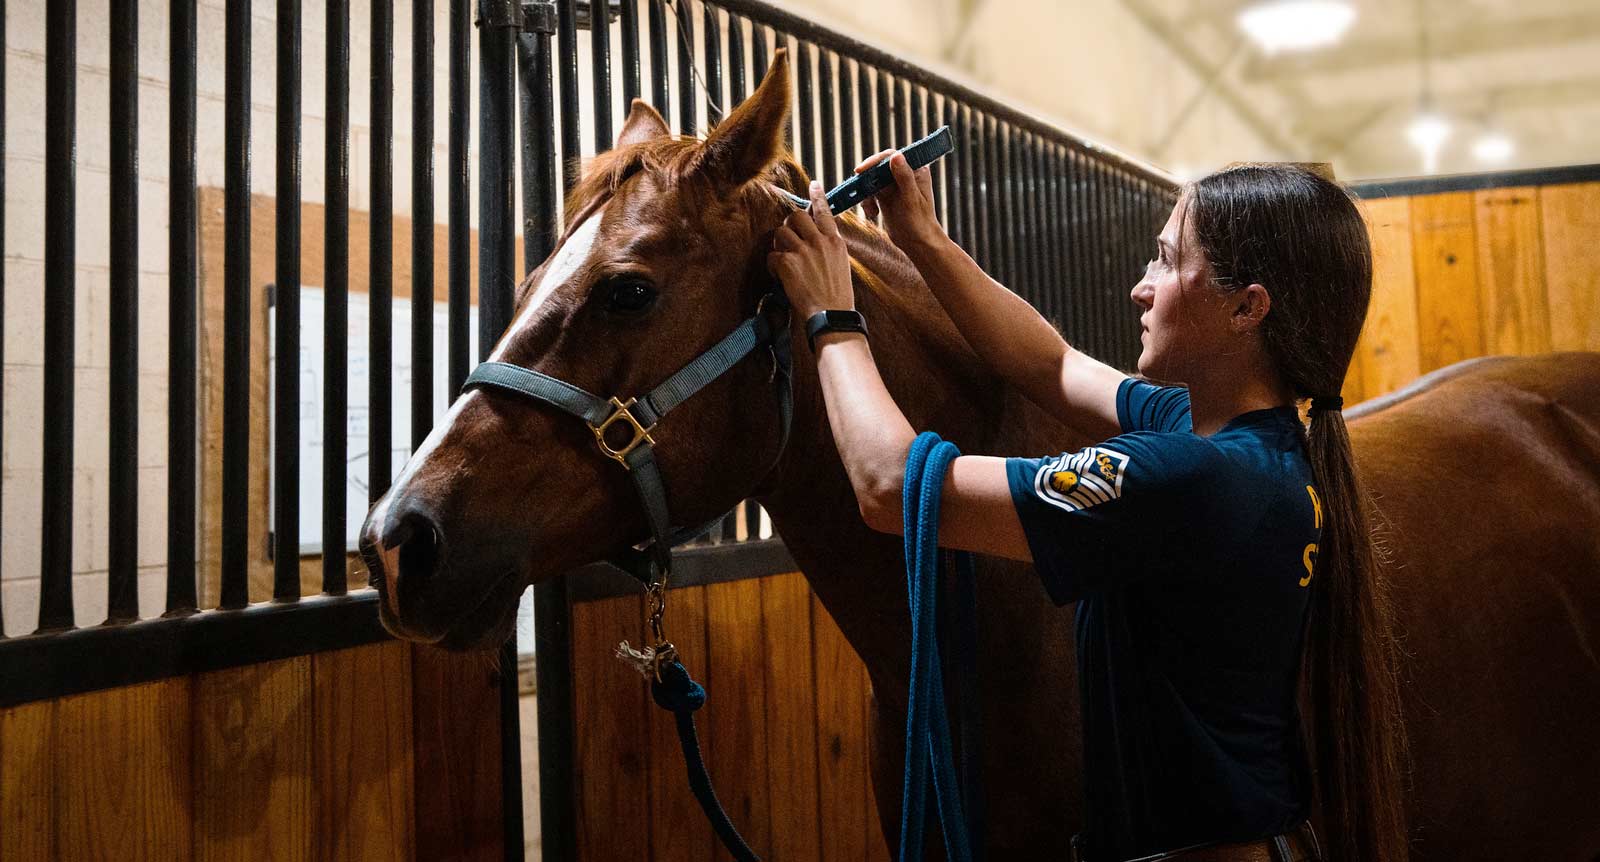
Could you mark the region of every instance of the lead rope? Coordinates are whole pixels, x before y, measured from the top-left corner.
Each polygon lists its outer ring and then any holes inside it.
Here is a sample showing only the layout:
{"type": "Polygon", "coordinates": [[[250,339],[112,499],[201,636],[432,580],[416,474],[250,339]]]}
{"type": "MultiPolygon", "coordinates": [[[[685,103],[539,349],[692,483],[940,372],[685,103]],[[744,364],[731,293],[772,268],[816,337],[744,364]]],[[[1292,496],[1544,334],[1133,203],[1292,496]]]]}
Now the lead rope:
{"type": "Polygon", "coordinates": [[[905,748],[905,760],[899,862],[922,862],[927,800],[930,790],[935,799],[948,859],[954,862],[971,862],[981,858],[981,825],[978,820],[977,729],[975,578],[971,553],[938,550],[938,525],[944,476],[960,450],[931,431],[915,437],[907,458],[903,491],[905,555],[912,630],[912,647],[905,748]],[[949,560],[957,571],[957,604],[954,625],[957,670],[961,696],[962,782],[957,782],[937,635],[937,594],[942,561],[949,560]],[[965,783],[967,796],[964,802],[960,784],[965,783]]]}

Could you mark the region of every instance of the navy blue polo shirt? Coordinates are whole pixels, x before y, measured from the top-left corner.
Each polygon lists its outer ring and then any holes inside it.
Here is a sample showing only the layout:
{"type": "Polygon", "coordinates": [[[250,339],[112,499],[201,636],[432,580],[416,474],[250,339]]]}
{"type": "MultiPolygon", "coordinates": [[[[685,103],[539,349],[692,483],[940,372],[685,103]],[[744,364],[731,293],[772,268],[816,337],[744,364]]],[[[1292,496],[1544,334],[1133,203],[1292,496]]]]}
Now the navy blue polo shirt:
{"type": "Polygon", "coordinates": [[[1045,589],[1057,605],[1077,601],[1076,636],[1085,759],[1087,814],[1084,835],[1090,860],[1123,860],[1201,843],[1249,840],[1285,832],[1307,816],[1310,791],[1296,698],[1301,648],[1321,513],[1295,409],[1287,406],[1244,413],[1207,438],[1192,433],[1188,391],[1127,379],[1119,388],[1116,407],[1123,434],[1080,451],[1044,458],[1010,458],[1007,463],[1011,493],[1045,589]]]}

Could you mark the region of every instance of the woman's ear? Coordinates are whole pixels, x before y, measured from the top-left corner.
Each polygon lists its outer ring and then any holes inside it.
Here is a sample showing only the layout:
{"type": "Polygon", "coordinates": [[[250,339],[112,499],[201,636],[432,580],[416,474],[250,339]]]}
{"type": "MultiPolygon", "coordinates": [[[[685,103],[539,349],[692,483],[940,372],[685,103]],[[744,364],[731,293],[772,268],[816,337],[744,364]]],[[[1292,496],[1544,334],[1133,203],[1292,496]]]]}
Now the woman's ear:
{"type": "Polygon", "coordinates": [[[1252,283],[1243,290],[1233,294],[1234,306],[1231,319],[1234,330],[1240,334],[1258,329],[1270,311],[1271,303],[1270,294],[1262,284],[1252,283]]]}

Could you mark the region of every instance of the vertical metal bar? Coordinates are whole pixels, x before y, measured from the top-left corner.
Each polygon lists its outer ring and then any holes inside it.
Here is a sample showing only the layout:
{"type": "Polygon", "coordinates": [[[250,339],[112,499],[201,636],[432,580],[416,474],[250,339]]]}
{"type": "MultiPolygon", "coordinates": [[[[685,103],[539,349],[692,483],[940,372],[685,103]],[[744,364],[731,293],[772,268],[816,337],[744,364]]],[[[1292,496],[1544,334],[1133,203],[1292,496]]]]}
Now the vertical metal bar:
{"type": "Polygon", "coordinates": [[[838,69],[838,110],[839,144],[842,176],[848,177],[863,158],[859,148],[860,140],[857,131],[856,63],[843,55],[837,59],[838,69]]]}
{"type": "Polygon", "coordinates": [[[695,94],[695,72],[693,32],[693,18],[688,0],[676,0],[673,10],[678,36],[677,42],[678,106],[678,116],[679,134],[694,135],[698,127],[696,115],[698,101],[695,94]]]}
{"type": "Polygon", "coordinates": [[[274,600],[285,601],[299,598],[299,518],[300,282],[300,214],[301,180],[300,135],[301,96],[300,87],[301,46],[300,0],[277,0],[276,113],[275,285],[274,296],[277,311],[274,401],[274,600]]]}
{"type": "Polygon", "coordinates": [[[665,0],[649,0],[648,21],[651,59],[652,95],[653,106],[664,117],[670,117],[671,113],[670,84],[670,67],[665,10],[665,0]]]}
{"type": "Polygon", "coordinates": [[[1024,193],[1020,215],[1023,225],[1022,251],[1030,301],[1038,303],[1042,290],[1042,269],[1040,259],[1043,253],[1039,198],[1039,175],[1034,135],[1025,131],[1020,137],[1019,148],[1022,157],[1021,172],[1024,193]]]}
{"type": "MultiPolygon", "coordinates": [[[[594,140],[596,154],[610,149],[614,140],[612,117],[613,113],[611,77],[609,4],[606,0],[590,0],[591,79],[592,83],[594,140]]],[[[490,2],[511,2],[511,0],[490,0],[490,2]]],[[[509,45],[506,60],[511,61],[509,45]]]]}
{"type": "Polygon", "coordinates": [[[909,80],[899,80],[896,95],[896,116],[900,132],[899,142],[898,146],[903,147],[907,146],[915,140],[912,124],[914,89],[909,80]]]}
{"type": "Polygon", "coordinates": [[[746,40],[744,22],[741,17],[730,12],[728,16],[727,59],[729,82],[728,107],[730,111],[742,103],[749,94],[745,47],[746,40]]]}
{"type": "Polygon", "coordinates": [[[632,100],[641,95],[641,66],[639,44],[638,0],[622,0],[620,22],[623,100],[624,116],[631,108],[632,100]]]}
{"type": "Polygon", "coordinates": [[[893,121],[894,104],[891,95],[893,85],[890,77],[883,69],[876,69],[876,98],[875,102],[876,122],[875,145],[878,150],[888,149],[897,145],[893,121]]]}
{"type": "Polygon", "coordinates": [[[797,38],[796,43],[797,60],[796,71],[798,82],[798,132],[794,147],[796,156],[811,178],[821,178],[821,166],[816,146],[814,102],[814,83],[812,73],[813,46],[797,38]]]}
{"type": "Polygon", "coordinates": [[[960,157],[963,177],[962,190],[963,231],[967,252],[976,260],[982,260],[984,239],[978,210],[981,204],[982,154],[976,150],[981,146],[981,136],[975,127],[981,122],[981,116],[976,116],[970,107],[958,106],[957,115],[961,121],[960,139],[963,143],[963,151],[960,157]]]}
{"type": "Polygon", "coordinates": [[[857,91],[856,120],[859,133],[861,157],[863,159],[880,151],[877,134],[873,102],[874,88],[874,80],[867,65],[857,62],[857,91]]]}
{"type": "Polygon", "coordinates": [[[165,611],[168,616],[192,612],[197,608],[196,567],[196,450],[198,305],[197,300],[196,102],[197,37],[195,0],[175,0],[170,4],[169,181],[169,277],[167,549],[168,566],[165,611]]]}
{"type": "Polygon", "coordinates": [[[225,152],[224,331],[227,335],[224,348],[223,491],[221,582],[221,608],[241,608],[248,603],[248,557],[246,545],[249,497],[250,338],[251,280],[250,120],[251,104],[250,42],[252,17],[250,0],[228,3],[225,18],[225,152]]]}
{"type": "Polygon", "coordinates": [[[994,187],[993,173],[994,144],[991,121],[988,117],[974,111],[975,136],[981,149],[981,154],[975,154],[975,167],[981,178],[980,185],[975,191],[975,214],[978,218],[981,238],[981,264],[992,276],[999,278],[993,264],[995,259],[994,230],[993,224],[996,218],[999,199],[994,187]]]}
{"type": "Polygon", "coordinates": [[[770,65],[769,54],[769,38],[772,31],[767,27],[752,20],[751,34],[752,38],[752,88],[764,77],[770,65]]]}
{"type": "Polygon", "coordinates": [[[942,104],[942,122],[951,127],[952,137],[960,151],[954,159],[944,159],[950,163],[945,172],[946,182],[946,228],[953,241],[961,245],[966,237],[961,195],[964,184],[963,168],[966,147],[962,139],[962,125],[958,119],[958,109],[953,99],[945,97],[942,104]]]}
{"type": "Polygon", "coordinates": [[[1103,356],[1106,348],[1102,295],[1107,280],[1106,251],[1106,233],[1108,226],[1106,216],[1104,171],[1099,163],[1091,160],[1089,167],[1092,186],[1092,194],[1089,211],[1093,215],[1089,225],[1092,251],[1091,284],[1088,293],[1091,299],[1090,316],[1095,354],[1103,356]]]}
{"type": "Polygon", "coordinates": [[[434,99],[433,84],[434,62],[434,19],[433,0],[412,0],[412,153],[411,176],[412,221],[411,302],[411,450],[418,450],[433,426],[434,307],[434,99]]]}
{"type": "MultiPolygon", "coordinates": [[[[524,276],[538,266],[553,250],[558,231],[557,214],[557,190],[555,172],[555,120],[553,112],[553,87],[550,37],[554,31],[548,28],[535,30],[525,29],[517,36],[521,112],[522,196],[524,252],[524,276]]],[[[554,22],[542,20],[541,27],[554,22]]]]}
{"type": "Polygon", "coordinates": [[[725,104],[722,93],[722,52],[720,27],[717,10],[706,3],[701,3],[703,29],[703,57],[705,76],[706,125],[708,129],[720,122],[725,114],[725,104]]]}
{"type": "Polygon", "coordinates": [[[1016,130],[1008,123],[1002,122],[999,137],[999,177],[1003,205],[1002,224],[1003,270],[1006,274],[1007,284],[1018,293],[1024,292],[1018,259],[1017,234],[1018,227],[1017,190],[1018,186],[1016,172],[1018,167],[1014,149],[1016,130]]]}
{"type": "Polygon", "coordinates": [[[1057,321],[1061,320],[1061,286],[1064,267],[1063,258],[1065,243],[1062,228],[1062,219],[1059,196],[1061,176],[1059,159],[1060,155],[1059,148],[1055,142],[1047,140],[1044,144],[1045,201],[1047,213],[1046,241],[1048,245],[1047,270],[1045,290],[1048,297],[1049,318],[1057,321]]]}
{"type": "Polygon", "coordinates": [[[71,581],[73,510],[73,446],[58,443],[73,440],[75,289],[75,86],[76,70],[75,37],[76,12],[74,0],[56,0],[47,6],[46,34],[45,297],[45,338],[41,576],[39,630],[70,628],[74,625],[71,581]]]}
{"type": "Polygon", "coordinates": [[[836,76],[833,51],[820,51],[819,56],[818,76],[821,143],[820,147],[822,174],[826,188],[832,188],[840,181],[835,113],[838,103],[835,86],[836,76]]]}
{"type": "Polygon", "coordinates": [[[346,528],[348,393],[349,153],[349,0],[328,0],[326,15],[326,132],[324,154],[326,209],[324,224],[323,437],[322,592],[341,595],[347,591],[346,528]]]}
{"type": "Polygon", "coordinates": [[[392,358],[392,287],[393,69],[393,0],[372,0],[371,13],[372,41],[370,87],[371,123],[370,161],[371,169],[369,259],[369,419],[368,480],[369,502],[374,502],[386,492],[391,481],[392,415],[391,392],[392,358]]]}
{"type": "Polygon", "coordinates": [[[138,67],[137,54],[138,12],[135,0],[112,0],[110,5],[109,86],[110,211],[109,216],[110,268],[109,282],[111,367],[110,372],[109,432],[108,623],[138,619],[137,548],[138,500],[137,477],[138,409],[138,132],[138,67]]]}
{"type": "Polygon", "coordinates": [[[470,0],[450,0],[449,34],[447,207],[449,224],[447,240],[448,320],[448,380],[447,399],[452,401],[461,390],[472,364],[470,353],[470,310],[471,294],[470,271],[470,139],[471,15],[470,0]]]}
{"type": "Polygon", "coordinates": [[[557,15],[557,52],[559,67],[559,77],[561,121],[563,193],[570,192],[580,180],[581,134],[582,125],[579,92],[575,0],[558,0],[557,15]]]}

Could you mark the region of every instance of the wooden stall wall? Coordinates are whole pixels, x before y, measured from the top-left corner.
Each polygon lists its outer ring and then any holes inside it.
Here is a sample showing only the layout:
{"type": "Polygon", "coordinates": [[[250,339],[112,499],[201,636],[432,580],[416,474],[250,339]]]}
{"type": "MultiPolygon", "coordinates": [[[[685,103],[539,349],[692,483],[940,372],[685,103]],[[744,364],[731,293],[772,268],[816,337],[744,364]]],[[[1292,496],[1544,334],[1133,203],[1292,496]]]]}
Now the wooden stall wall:
{"type": "Polygon", "coordinates": [[[1369,199],[1361,203],[1372,234],[1375,260],[1374,291],[1367,324],[1345,383],[1345,399],[1351,403],[1393,391],[1425,373],[1464,359],[1487,355],[1600,349],[1600,181],[1369,199]]]}
{"type": "Polygon", "coordinates": [[[498,677],[480,657],[451,655],[392,641],[21,705],[0,711],[0,862],[242,860],[369,860],[385,862],[452,859],[503,862],[499,783],[498,677]]]}
{"type": "MultiPolygon", "coordinates": [[[[694,675],[708,687],[708,703],[696,715],[702,745],[719,797],[742,834],[762,857],[777,860],[888,860],[888,851],[877,820],[868,771],[868,685],[865,669],[799,573],[674,589],[669,601],[668,633],[694,675]]],[[[572,613],[578,855],[583,862],[709,860],[726,857],[689,791],[672,716],[651,703],[643,679],[611,655],[620,639],[638,643],[643,629],[642,598],[628,596],[573,604],[572,613]]]]}

